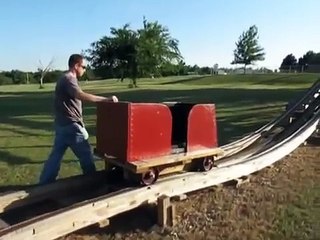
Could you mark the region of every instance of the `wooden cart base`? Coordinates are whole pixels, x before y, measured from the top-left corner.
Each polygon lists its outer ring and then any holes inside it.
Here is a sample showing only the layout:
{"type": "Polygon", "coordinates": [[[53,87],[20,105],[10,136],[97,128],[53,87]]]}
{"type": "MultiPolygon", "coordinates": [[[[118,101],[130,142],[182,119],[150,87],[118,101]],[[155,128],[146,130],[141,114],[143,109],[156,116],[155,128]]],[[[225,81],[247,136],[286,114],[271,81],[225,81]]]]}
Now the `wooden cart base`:
{"type": "Polygon", "coordinates": [[[131,162],[126,162],[109,155],[105,154],[103,158],[104,158],[106,165],[106,169],[109,169],[111,167],[117,167],[122,169],[123,171],[124,178],[130,181],[134,180],[139,182],[145,185],[149,185],[153,183],[157,180],[159,176],[177,172],[196,170],[207,171],[211,170],[214,166],[214,162],[217,158],[221,158],[224,154],[223,150],[219,148],[211,148],[209,149],[201,150],[184,153],[173,154],[160,157],[154,158],[131,162]]]}

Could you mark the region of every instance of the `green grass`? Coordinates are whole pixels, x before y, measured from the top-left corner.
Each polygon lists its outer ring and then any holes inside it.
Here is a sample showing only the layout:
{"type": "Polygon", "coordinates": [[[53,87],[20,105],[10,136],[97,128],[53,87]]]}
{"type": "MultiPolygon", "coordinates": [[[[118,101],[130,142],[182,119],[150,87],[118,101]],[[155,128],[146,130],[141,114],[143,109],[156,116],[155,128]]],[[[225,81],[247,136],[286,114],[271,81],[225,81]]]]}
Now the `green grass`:
{"type": "MultiPolygon", "coordinates": [[[[272,74],[268,75],[251,75],[209,76],[203,77],[195,76],[155,79],[142,79],[138,81],[139,87],[135,89],[128,89],[128,80],[122,83],[113,79],[103,81],[81,82],[82,88],[89,92],[104,95],[116,94],[121,101],[144,102],[178,101],[189,102],[208,102],[216,104],[218,121],[219,143],[223,144],[231,141],[265,124],[284,110],[284,106],[289,100],[297,97],[316,80],[318,76],[314,74],[272,74]]],[[[38,85],[22,85],[0,86],[0,147],[0,167],[1,171],[0,180],[0,186],[36,183],[43,163],[49,154],[53,140],[52,103],[54,84],[46,84],[44,89],[39,89],[38,85]]],[[[62,163],[60,177],[64,177],[80,173],[80,169],[75,157],[72,152],[68,151],[62,163]]],[[[92,145],[95,146],[95,106],[91,104],[84,104],[84,114],[92,145]]],[[[97,162],[98,169],[102,167],[102,162],[97,162]]]]}
{"type": "Polygon", "coordinates": [[[273,239],[310,239],[311,236],[313,240],[314,239],[318,239],[320,236],[320,225],[319,221],[320,217],[320,209],[319,204],[320,188],[312,188],[301,192],[295,201],[285,206],[281,206],[278,211],[277,220],[276,218],[275,225],[277,230],[275,234],[272,235],[273,239]]]}
{"type": "MultiPolygon", "coordinates": [[[[280,114],[289,101],[297,98],[320,77],[315,74],[271,74],[269,75],[242,75],[220,76],[195,76],[138,80],[139,87],[135,89],[128,89],[128,79],[121,83],[116,80],[93,81],[87,83],[81,82],[82,88],[86,91],[107,96],[115,93],[121,101],[144,102],[154,102],[171,101],[215,103],[217,111],[219,141],[220,145],[231,141],[262,126],[280,114]]],[[[39,89],[38,85],[22,85],[0,86],[0,191],[12,189],[14,185],[24,185],[33,184],[37,182],[42,166],[51,150],[53,139],[53,126],[52,105],[54,84],[46,84],[44,89],[39,89]]],[[[313,226],[320,218],[319,209],[315,203],[319,201],[319,188],[301,179],[297,182],[306,184],[299,188],[289,187],[296,190],[296,199],[285,205],[280,205],[277,211],[277,217],[272,224],[276,228],[271,237],[275,239],[302,239],[320,225],[313,226]],[[306,189],[304,193],[298,190],[306,189]]],[[[70,150],[68,150],[61,164],[60,177],[66,177],[80,173],[80,167],[76,158],[70,150]]],[[[95,104],[84,104],[84,117],[90,136],[90,143],[95,146],[95,104]]],[[[98,169],[103,168],[103,162],[96,162],[98,169]]],[[[295,182],[287,180],[294,186],[295,182]]]]}

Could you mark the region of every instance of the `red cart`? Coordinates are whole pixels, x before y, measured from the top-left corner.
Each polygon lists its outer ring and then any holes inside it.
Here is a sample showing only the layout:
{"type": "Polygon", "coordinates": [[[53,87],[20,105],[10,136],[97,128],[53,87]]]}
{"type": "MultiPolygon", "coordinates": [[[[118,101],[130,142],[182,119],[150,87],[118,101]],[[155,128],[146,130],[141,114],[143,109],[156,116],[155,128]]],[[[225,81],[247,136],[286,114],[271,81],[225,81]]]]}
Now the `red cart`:
{"type": "Polygon", "coordinates": [[[140,182],[146,185],[154,183],[160,175],[193,169],[201,169],[206,172],[214,167],[214,159],[219,156],[223,155],[223,151],[218,147],[217,134],[217,128],[215,108],[214,104],[169,103],[133,103],[129,102],[109,103],[99,103],[97,107],[96,140],[96,153],[103,157],[106,162],[106,166],[117,166],[124,170],[124,177],[131,179],[133,176],[138,178],[140,182]]]}

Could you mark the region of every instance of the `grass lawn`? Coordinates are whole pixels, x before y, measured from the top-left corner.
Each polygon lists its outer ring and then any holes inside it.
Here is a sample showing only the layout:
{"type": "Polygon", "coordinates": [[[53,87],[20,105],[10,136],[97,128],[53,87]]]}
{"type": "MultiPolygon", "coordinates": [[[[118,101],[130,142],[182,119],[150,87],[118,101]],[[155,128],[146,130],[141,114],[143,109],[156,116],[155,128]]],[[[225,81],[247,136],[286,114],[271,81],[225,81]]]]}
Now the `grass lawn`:
{"type": "MultiPolygon", "coordinates": [[[[81,82],[82,88],[86,91],[107,96],[111,94],[117,95],[121,101],[144,102],[155,102],[170,101],[215,103],[217,110],[219,141],[220,145],[230,142],[262,126],[277,116],[283,111],[287,102],[298,97],[320,77],[316,74],[269,74],[262,75],[204,76],[206,77],[195,76],[154,79],[142,79],[138,81],[139,88],[133,89],[128,89],[128,79],[123,83],[113,80],[81,82]]],[[[14,185],[22,185],[33,184],[37,182],[43,163],[50,152],[53,140],[53,130],[52,101],[54,84],[46,84],[44,89],[38,89],[38,85],[0,86],[0,190],[4,191],[14,185]]],[[[314,191],[311,190],[301,194],[295,201],[284,206],[279,209],[279,217],[275,223],[280,232],[285,231],[284,236],[288,236],[288,231],[294,231],[292,224],[299,223],[299,219],[304,219],[306,215],[311,218],[317,215],[312,215],[314,211],[300,211],[302,203],[304,209],[313,209],[318,191],[314,191]],[[288,218],[293,220],[288,222],[288,218]]],[[[80,173],[80,167],[73,153],[69,149],[61,165],[60,178],[80,173]]],[[[84,110],[85,121],[90,135],[90,143],[95,146],[95,105],[84,103],[84,110]]],[[[103,162],[97,162],[97,168],[103,168],[103,162]]]]}
{"type": "MultiPolygon", "coordinates": [[[[144,102],[178,101],[191,102],[208,102],[216,104],[218,121],[219,143],[223,144],[254,130],[266,123],[283,111],[285,105],[289,100],[297,97],[317,79],[317,75],[311,74],[274,74],[276,75],[246,75],[195,77],[181,77],[157,79],[140,79],[138,88],[129,90],[127,80],[123,83],[113,80],[80,82],[85,91],[103,95],[116,94],[121,101],[144,102]]],[[[54,84],[46,84],[45,89],[38,89],[38,85],[22,85],[0,86],[0,172],[0,185],[18,185],[36,183],[40,170],[50,151],[53,140],[52,103],[54,84]]],[[[68,151],[62,163],[60,177],[64,177],[80,173],[78,163],[72,152],[68,151]]],[[[91,104],[84,104],[84,114],[92,145],[95,145],[95,106],[91,104]]],[[[97,162],[98,169],[103,165],[97,162]]]]}

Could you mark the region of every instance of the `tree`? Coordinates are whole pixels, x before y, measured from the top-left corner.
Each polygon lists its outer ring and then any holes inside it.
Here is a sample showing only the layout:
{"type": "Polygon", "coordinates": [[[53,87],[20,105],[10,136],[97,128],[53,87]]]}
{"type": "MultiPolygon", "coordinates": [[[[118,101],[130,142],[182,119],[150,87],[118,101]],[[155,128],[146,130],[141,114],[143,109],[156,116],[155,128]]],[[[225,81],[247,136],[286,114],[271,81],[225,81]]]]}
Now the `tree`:
{"type": "Polygon", "coordinates": [[[39,68],[38,66],[38,70],[40,74],[40,84],[39,88],[41,89],[44,88],[43,85],[43,80],[45,76],[51,69],[51,67],[53,63],[54,60],[53,57],[46,67],[44,67],[41,61],[42,60],[39,60],[40,66],[39,68]]]}
{"type": "MultiPolygon", "coordinates": [[[[94,69],[104,69],[120,76],[122,81],[126,75],[132,79],[133,86],[137,86],[136,79],[140,76],[148,76],[158,75],[163,69],[166,73],[172,64],[178,65],[182,57],[178,48],[178,40],[171,37],[168,29],[157,22],[148,22],[144,17],[143,24],[143,28],[139,29],[136,31],[129,29],[128,23],[119,29],[111,28],[111,36],[105,36],[96,42],[91,44],[91,48],[85,51],[86,58],[94,69]]],[[[170,70],[169,72],[179,72],[170,70]]]]}
{"type": "Polygon", "coordinates": [[[102,72],[111,74],[114,77],[120,77],[122,82],[125,76],[129,76],[134,78],[136,74],[133,74],[138,71],[131,69],[135,67],[137,42],[138,41],[137,34],[135,31],[129,29],[129,25],[125,24],[122,28],[117,29],[112,27],[110,31],[111,36],[105,36],[96,42],[91,44],[91,49],[86,50],[85,53],[87,60],[90,62],[93,69],[97,69],[102,70],[102,72]]]}
{"type": "Polygon", "coordinates": [[[111,34],[113,35],[114,61],[116,63],[115,68],[119,69],[121,80],[123,82],[124,77],[128,75],[132,78],[134,86],[136,86],[137,70],[137,48],[138,40],[137,33],[134,31],[129,29],[129,24],[125,24],[123,28],[118,29],[114,28],[111,28],[111,34]]]}
{"type": "Polygon", "coordinates": [[[176,39],[172,38],[168,29],[157,22],[148,22],[144,17],[143,22],[143,28],[138,30],[138,35],[139,39],[138,44],[138,57],[137,57],[140,74],[145,76],[152,74],[158,75],[160,69],[164,67],[162,66],[169,65],[174,63],[178,64],[182,57],[178,47],[179,41],[176,39]]]}
{"type": "Polygon", "coordinates": [[[286,56],[283,60],[280,67],[281,70],[287,70],[291,71],[292,69],[296,67],[297,61],[296,57],[292,54],[290,54],[286,56]]]}
{"type": "Polygon", "coordinates": [[[302,58],[299,58],[298,64],[300,65],[304,65],[309,64],[311,63],[313,58],[314,58],[315,54],[313,51],[309,51],[305,54],[304,54],[302,58]]]}
{"type": "Polygon", "coordinates": [[[257,61],[261,61],[265,59],[264,56],[265,56],[264,49],[258,45],[258,31],[257,27],[253,24],[247,31],[243,32],[241,36],[239,38],[238,42],[236,42],[236,48],[234,51],[234,59],[231,64],[244,64],[244,73],[246,73],[246,66],[252,64],[257,61]]]}

